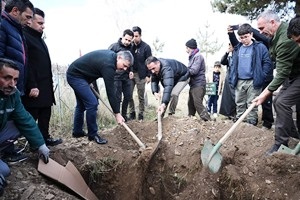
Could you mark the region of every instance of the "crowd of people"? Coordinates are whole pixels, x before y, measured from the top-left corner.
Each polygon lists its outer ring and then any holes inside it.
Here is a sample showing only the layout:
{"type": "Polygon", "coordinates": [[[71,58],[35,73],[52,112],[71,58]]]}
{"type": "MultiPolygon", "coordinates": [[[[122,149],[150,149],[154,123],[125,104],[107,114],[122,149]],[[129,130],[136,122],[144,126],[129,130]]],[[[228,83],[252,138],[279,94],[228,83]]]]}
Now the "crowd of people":
{"type": "MultiPolygon", "coordinates": [[[[267,156],[276,152],[282,144],[288,146],[289,137],[299,138],[300,119],[294,124],[292,107],[296,107],[297,119],[300,115],[298,102],[300,98],[300,16],[294,17],[289,23],[281,22],[277,14],[268,9],[257,17],[257,30],[246,23],[235,26],[228,26],[227,31],[229,38],[228,50],[219,60],[214,63],[212,71],[206,72],[206,64],[195,39],[188,40],[185,44],[187,55],[187,65],[175,59],[159,58],[153,56],[149,45],[141,39],[142,29],[137,26],[124,30],[120,38],[106,49],[92,51],[80,57],[70,64],[66,72],[67,82],[74,91],[76,102],[73,125],[72,136],[76,138],[86,137],[97,144],[105,144],[109,141],[100,136],[97,120],[98,99],[94,89],[97,78],[103,78],[109,102],[117,123],[121,124],[130,120],[144,120],[145,108],[145,85],[151,82],[151,90],[156,99],[160,101],[157,111],[163,117],[168,107],[168,115],[174,115],[177,107],[179,96],[184,88],[189,84],[189,93],[187,103],[188,116],[194,116],[198,114],[201,120],[206,121],[216,118],[221,114],[234,121],[240,118],[245,111],[252,104],[256,105],[248,115],[244,122],[254,126],[258,126],[258,106],[262,104],[262,126],[268,129],[272,128],[273,122],[275,129],[275,142],[267,152],[267,156]],[[204,103],[204,99],[208,82],[215,86],[214,93],[208,96],[208,101],[204,103]],[[135,85],[137,91],[139,104],[137,109],[133,96],[135,85]],[[276,119],[274,124],[273,106],[276,114],[276,119]],[[279,91],[274,100],[273,95],[274,91],[279,91]],[[87,126],[85,133],[84,118],[87,126]],[[226,66],[226,70],[222,70],[222,65],[226,66]],[[274,76],[274,68],[277,72],[274,76]]],[[[42,38],[45,20],[45,14],[42,10],[35,8],[29,0],[10,0],[6,2],[2,0],[2,10],[0,32],[0,118],[1,125],[0,132],[0,196],[7,184],[5,179],[10,173],[9,163],[19,162],[27,158],[20,150],[15,147],[14,142],[24,135],[33,150],[37,150],[39,156],[46,164],[49,160],[49,146],[59,145],[63,142],[61,138],[53,138],[49,132],[49,124],[51,116],[51,108],[55,103],[50,55],[46,44],[42,38]]]]}

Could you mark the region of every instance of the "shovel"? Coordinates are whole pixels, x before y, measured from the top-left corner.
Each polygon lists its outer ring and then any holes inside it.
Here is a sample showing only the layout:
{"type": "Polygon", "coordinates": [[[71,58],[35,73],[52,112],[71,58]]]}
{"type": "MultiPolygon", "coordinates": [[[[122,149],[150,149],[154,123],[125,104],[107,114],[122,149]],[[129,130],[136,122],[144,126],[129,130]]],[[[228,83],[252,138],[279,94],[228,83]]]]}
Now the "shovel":
{"type": "Polygon", "coordinates": [[[207,167],[208,166],[211,172],[216,173],[220,169],[222,161],[222,156],[218,151],[218,150],[222,145],[225,141],[232,133],[236,128],[243,120],[254,107],[255,107],[256,103],[254,101],[250,106],[242,115],[233,125],[226,133],[218,142],[216,145],[213,145],[209,140],[205,140],[203,150],[202,148],[201,154],[201,158],[203,165],[203,166],[207,167]]]}
{"type": "MultiPolygon", "coordinates": [[[[141,150],[144,150],[146,148],[145,143],[144,145],[141,141],[125,123],[124,121],[122,124],[123,126],[129,133],[138,144],[140,146],[141,150]]],[[[105,106],[110,112],[112,114],[114,114],[112,110],[107,105],[97,91],[91,86],[91,88],[94,93],[105,106]]]]}
{"type": "Polygon", "coordinates": [[[279,148],[278,151],[279,152],[288,154],[295,155],[299,154],[300,150],[300,142],[299,142],[294,149],[291,149],[282,144],[279,148]]]}

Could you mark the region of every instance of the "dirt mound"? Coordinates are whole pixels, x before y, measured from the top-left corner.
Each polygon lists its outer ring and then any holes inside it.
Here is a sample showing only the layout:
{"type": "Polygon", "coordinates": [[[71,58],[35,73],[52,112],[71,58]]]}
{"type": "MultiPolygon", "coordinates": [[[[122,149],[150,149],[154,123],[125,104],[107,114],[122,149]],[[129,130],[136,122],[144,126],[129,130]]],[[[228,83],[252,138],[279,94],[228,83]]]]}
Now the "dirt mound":
{"type": "MultiPolygon", "coordinates": [[[[108,139],[109,143],[105,145],[98,145],[85,139],[65,138],[63,144],[51,148],[51,158],[63,165],[70,159],[79,170],[92,190],[101,200],[105,199],[112,200],[116,199],[129,200],[137,199],[142,200],[159,200],[188,199],[192,200],[207,199],[299,199],[300,193],[299,189],[300,183],[300,157],[277,153],[269,157],[265,156],[265,152],[273,143],[273,131],[262,129],[242,122],[219,150],[223,158],[222,167],[218,173],[213,174],[202,165],[200,158],[201,151],[205,139],[210,138],[215,144],[234,123],[228,120],[204,122],[193,118],[179,118],[172,116],[163,119],[163,138],[155,155],[151,157],[151,149],[139,153],[139,146],[122,126],[104,131],[102,136],[108,139]]],[[[39,174],[36,169],[37,163],[36,155],[30,154],[30,158],[25,162],[12,166],[12,174],[8,179],[9,184],[5,190],[4,196],[0,199],[80,199],[76,194],[61,185],[39,174]]],[[[149,147],[153,146],[156,142],[157,126],[157,121],[146,121],[142,122],[132,121],[127,124],[139,138],[149,147]]],[[[292,140],[289,147],[293,148],[297,141],[292,140]]]]}

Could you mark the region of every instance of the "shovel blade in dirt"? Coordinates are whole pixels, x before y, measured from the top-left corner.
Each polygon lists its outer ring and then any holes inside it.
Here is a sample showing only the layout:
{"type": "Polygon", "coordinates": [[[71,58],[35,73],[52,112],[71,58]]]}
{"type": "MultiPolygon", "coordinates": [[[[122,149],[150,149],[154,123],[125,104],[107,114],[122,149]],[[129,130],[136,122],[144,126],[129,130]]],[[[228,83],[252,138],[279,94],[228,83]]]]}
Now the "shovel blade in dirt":
{"type": "Polygon", "coordinates": [[[278,150],[278,152],[284,153],[288,154],[295,155],[299,154],[300,150],[300,142],[299,142],[294,149],[291,149],[285,146],[286,145],[281,145],[278,150]]]}
{"type": "Polygon", "coordinates": [[[216,150],[219,148],[221,148],[212,144],[210,140],[205,140],[203,150],[202,148],[201,155],[201,159],[204,166],[209,168],[211,172],[216,173],[218,172],[221,166],[223,158],[221,154],[216,150]]]}
{"type": "Polygon", "coordinates": [[[227,138],[231,135],[236,128],[243,120],[254,107],[255,107],[256,103],[254,101],[249,107],[240,117],[233,125],[217,143],[217,144],[213,146],[211,142],[207,140],[206,142],[205,140],[204,146],[201,152],[201,158],[203,165],[203,166],[207,167],[208,166],[211,172],[215,173],[220,169],[222,161],[222,157],[218,150],[222,145],[227,138]]]}

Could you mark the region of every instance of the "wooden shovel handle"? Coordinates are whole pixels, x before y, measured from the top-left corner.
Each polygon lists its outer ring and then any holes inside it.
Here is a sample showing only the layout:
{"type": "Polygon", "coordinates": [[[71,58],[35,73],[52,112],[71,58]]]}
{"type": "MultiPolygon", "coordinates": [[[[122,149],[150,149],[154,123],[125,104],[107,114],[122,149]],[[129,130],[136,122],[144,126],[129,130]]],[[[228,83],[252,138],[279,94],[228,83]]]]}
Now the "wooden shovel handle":
{"type": "MultiPolygon", "coordinates": [[[[141,147],[139,148],[145,149],[146,147],[136,135],[125,123],[124,121],[122,124],[124,127],[129,133],[138,144],[141,147]]],[[[114,115],[114,114],[110,107],[108,107],[108,106],[104,101],[97,91],[91,86],[91,88],[94,93],[105,106],[110,112],[110,113],[114,115]]]]}
{"type": "Polygon", "coordinates": [[[129,128],[125,122],[122,123],[122,124],[124,127],[129,133],[138,144],[140,147],[140,148],[145,149],[146,147],[136,135],[137,134],[133,134],[135,133],[129,128]]]}
{"type": "MultiPolygon", "coordinates": [[[[162,138],[162,125],[161,118],[161,114],[160,111],[157,115],[158,129],[158,131],[157,138],[159,142],[162,138]]],[[[160,104],[160,97],[159,100],[158,99],[159,102],[159,106],[160,104]]]]}
{"type": "Polygon", "coordinates": [[[244,119],[249,113],[256,105],[256,102],[253,102],[250,106],[241,116],[233,125],[225,134],[219,141],[218,143],[223,144],[223,143],[232,133],[236,128],[244,119]]]}

